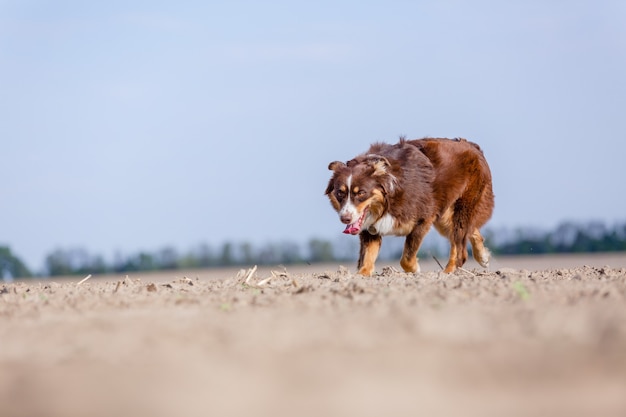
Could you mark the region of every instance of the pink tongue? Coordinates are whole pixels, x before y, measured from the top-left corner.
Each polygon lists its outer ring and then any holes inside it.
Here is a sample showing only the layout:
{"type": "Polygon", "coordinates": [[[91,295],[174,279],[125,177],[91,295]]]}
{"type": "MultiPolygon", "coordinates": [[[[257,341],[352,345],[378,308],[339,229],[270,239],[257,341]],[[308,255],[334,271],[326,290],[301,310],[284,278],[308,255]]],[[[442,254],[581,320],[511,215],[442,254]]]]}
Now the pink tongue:
{"type": "Polygon", "coordinates": [[[349,234],[353,235],[358,234],[359,230],[354,224],[348,224],[343,232],[345,234],[349,234]]]}

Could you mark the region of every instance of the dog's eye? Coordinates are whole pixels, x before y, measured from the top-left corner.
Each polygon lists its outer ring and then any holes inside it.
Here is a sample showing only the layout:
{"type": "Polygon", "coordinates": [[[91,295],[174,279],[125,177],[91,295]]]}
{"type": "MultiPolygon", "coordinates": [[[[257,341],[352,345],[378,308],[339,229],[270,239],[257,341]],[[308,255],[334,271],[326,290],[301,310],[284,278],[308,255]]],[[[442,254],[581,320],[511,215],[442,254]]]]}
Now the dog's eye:
{"type": "Polygon", "coordinates": [[[345,192],[344,192],[340,190],[338,190],[335,195],[338,200],[343,200],[341,199],[345,198],[345,192]]]}
{"type": "Polygon", "coordinates": [[[361,200],[363,200],[365,199],[367,194],[366,192],[367,191],[361,190],[357,193],[356,197],[361,200]]]}

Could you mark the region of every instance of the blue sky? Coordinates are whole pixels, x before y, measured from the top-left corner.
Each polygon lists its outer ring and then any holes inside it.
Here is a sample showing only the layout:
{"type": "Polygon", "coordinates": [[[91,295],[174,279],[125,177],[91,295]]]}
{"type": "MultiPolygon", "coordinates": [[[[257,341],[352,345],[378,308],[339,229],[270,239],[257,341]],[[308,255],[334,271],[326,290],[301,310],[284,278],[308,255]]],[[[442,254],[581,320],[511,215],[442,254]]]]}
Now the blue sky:
{"type": "Polygon", "coordinates": [[[328,162],[349,159],[376,141],[395,141],[399,135],[465,137],[480,144],[491,164],[497,205],[491,224],[495,227],[552,227],[564,220],[603,220],[609,223],[626,219],[623,164],[626,145],[626,4],[622,1],[322,1],[316,2],[256,1],[111,1],[107,2],[0,0],[0,209],[0,240],[37,270],[45,254],[57,247],[81,247],[107,255],[172,245],[183,251],[201,242],[217,245],[224,241],[305,241],[314,236],[336,239],[344,230],[323,194],[329,175],[328,162]]]}

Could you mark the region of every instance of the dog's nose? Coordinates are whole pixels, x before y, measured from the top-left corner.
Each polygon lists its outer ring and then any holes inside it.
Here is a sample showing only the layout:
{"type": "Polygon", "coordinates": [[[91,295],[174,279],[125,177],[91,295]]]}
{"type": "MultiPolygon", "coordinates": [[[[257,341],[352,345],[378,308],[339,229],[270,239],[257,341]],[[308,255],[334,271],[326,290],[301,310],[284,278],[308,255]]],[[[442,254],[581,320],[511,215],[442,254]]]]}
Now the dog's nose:
{"type": "Polygon", "coordinates": [[[343,214],[339,216],[342,223],[346,224],[350,224],[352,219],[352,216],[349,214],[343,214]]]}

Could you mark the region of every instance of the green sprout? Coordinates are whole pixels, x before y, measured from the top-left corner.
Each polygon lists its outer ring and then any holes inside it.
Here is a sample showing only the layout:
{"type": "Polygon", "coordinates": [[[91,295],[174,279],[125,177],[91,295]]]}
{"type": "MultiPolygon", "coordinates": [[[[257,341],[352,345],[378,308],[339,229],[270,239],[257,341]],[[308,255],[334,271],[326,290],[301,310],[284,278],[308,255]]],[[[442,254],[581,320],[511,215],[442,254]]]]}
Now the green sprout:
{"type": "Polygon", "coordinates": [[[530,294],[524,284],[520,281],[517,281],[513,283],[513,287],[514,289],[522,300],[528,300],[530,296],[530,294]]]}

